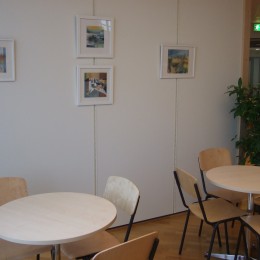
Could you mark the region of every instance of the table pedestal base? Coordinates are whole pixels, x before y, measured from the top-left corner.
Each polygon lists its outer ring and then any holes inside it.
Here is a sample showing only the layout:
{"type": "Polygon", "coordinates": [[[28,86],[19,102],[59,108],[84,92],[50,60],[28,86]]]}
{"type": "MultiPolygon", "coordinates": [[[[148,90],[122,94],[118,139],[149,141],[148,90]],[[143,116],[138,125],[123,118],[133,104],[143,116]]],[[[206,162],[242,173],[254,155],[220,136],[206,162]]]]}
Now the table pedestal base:
{"type": "MultiPolygon", "coordinates": [[[[216,253],[212,253],[211,256],[211,258],[222,259],[230,260],[234,260],[235,255],[225,254],[216,253]]],[[[245,256],[239,255],[237,256],[237,260],[256,260],[256,259],[251,257],[247,258],[245,256]]],[[[207,257],[208,253],[207,254],[206,252],[204,256],[207,257]]]]}
{"type": "Polygon", "coordinates": [[[61,260],[61,251],[60,253],[61,249],[60,251],[60,246],[61,245],[58,244],[54,245],[54,252],[52,252],[53,256],[53,259],[56,260],[61,260]]]}

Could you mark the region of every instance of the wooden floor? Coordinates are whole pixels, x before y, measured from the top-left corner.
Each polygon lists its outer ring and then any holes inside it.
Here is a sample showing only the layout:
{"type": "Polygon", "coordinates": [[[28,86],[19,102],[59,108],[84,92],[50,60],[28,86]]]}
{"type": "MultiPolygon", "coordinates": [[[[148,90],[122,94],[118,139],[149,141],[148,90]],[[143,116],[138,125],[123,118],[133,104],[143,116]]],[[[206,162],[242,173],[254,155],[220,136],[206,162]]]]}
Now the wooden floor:
{"type": "MultiPolygon", "coordinates": [[[[201,237],[198,237],[198,229],[200,221],[195,217],[191,215],[190,222],[188,228],[183,250],[182,255],[178,255],[178,250],[183,228],[186,214],[185,212],[173,215],[134,224],[131,233],[130,239],[140,236],[153,231],[158,231],[159,233],[160,242],[155,256],[155,260],[172,260],[176,259],[191,260],[196,260],[205,259],[204,254],[208,249],[212,228],[205,224],[203,230],[201,237]]],[[[230,225],[229,228],[230,249],[233,254],[236,243],[240,224],[236,222],[233,229],[230,225]]],[[[122,241],[123,236],[125,231],[125,227],[120,227],[109,230],[122,241]]],[[[225,253],[224,237],[222,238],[223,244],[222,248],[219,248],[217,243],[215,243],[213,251],[218,253],[222,252],[225,253]]],[[[41,260],[49,260],[50,258],[49,254],[41,254],[41,260]]],[[[62,256],[62,260],[68,259],[66,257],[62,256]]],[[[36,258],[30,258],[27,260],[32,260],[36,258]]],[[[220,234],[224,234],[223,229],[220,234]]]]}

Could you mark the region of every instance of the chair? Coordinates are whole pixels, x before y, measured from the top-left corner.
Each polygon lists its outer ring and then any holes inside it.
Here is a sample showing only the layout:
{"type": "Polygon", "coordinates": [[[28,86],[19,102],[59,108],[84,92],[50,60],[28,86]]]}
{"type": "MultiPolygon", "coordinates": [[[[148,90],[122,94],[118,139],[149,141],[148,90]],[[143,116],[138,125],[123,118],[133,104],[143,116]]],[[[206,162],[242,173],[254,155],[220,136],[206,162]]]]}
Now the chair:
{"type": "MultiPolygon", "coordinates": [[[[30,256],[36,255],[37,259],[40,259],[40,253],[48,251],[52,252],[52,246],[48,246],[26,245],[14,243],[1,239],[0,240],[0,259],[12,260],[23,259],[30,256]]],[[[18,199],[24,197],[28,195],[27,189],[27,185],[25,179],[17,177],[0,177],[0,205],[2,205],[13,200],[18,199]]]]}
{"type": "Polygon", "coordinates": [[[248,249],[247,244],[245,231],[245,227],[249,229],[256,236],[258,245],[257,246],[258,250],[258,254],[257,259],[260,260],[260,215],[247,215],[249,216],[245,216],[241,217],[242,224],[240,230],[238,238],[237,246],[236,247],[235,260],[237,259],[238,252],[240,244],[241,238],[243,235],[244,244],[246,259],[251,259],[248,255],[248,249]]]}
{"type": "MultiPolygon", "coordinates": [[[[110,176],[107,181],[104,193],[104,197],[112,202],[117,208],[122,210],[125,213],[130,216],[130,221],[129,221],[124,239],[124,243],[128,240],[134,219],[138,205],[140,196],[139,190],[135,184],[129,180],[125,178],[117,176],[110,176]]],[[[97,253],[101,251],[116,245],[120,244],[120,241],[112,235],[107,231],[102,231],[97,233],[82,240],[69,243],[61,245],[61,250],[64,255],[70,259],[88,259],[97,253]]]]}
{"type": "MultiPolygon", "coordinates": [[[[175,180],[178,188],[183,205],[188,209],[187,214],[183,232],[181,242],[179,249],[179,254],[181,254],[183,247],[188,224],[190,215],[191,212],[201,220],[212,226],[213,230],[207,255],[207,259],[211,259],[213,244],[215,239],[216,231],[219,235],[219,225],[224,223],[226,241],[226,245],[227,253],[229,254],[228,232],[227,228],[227,224],[229,221],[238,220],[240,221],[240,217],[247,213],[225,200],[221,198],[206,200],[202,201],[201,195],[197,179],[190,174],[185,171],[180,169],[175,169],[174,174],[175,180]],[[184,192],[191,196],[196,202],[188,204],[185,199],[183,191],[184,192]]],[[[218,245],[221,246],[221,244],[218,245]]]]}
{"type": "Polygon", "coordinates": [[[93,257],[92,260],[123,260],[153,260],[157,249],[158,243],[159,243],[158,232],[153,232],[146,235],[128,241],[105,250],[100,252],[93,257]]]}
{"type": "Polygon", "coordinates": [[[211,198],[219,198],[219,197],[231,202],[237,205],[237,204],[243,200],[247,200],[247,194],[245,193],[233,191],[221,188],[219,188],[212,190],[208,191],[206,187],[206,183],[205,181],[204,174],[209,170],[216,167],[223,166],[232,165],[232,161],[231,157],[230,152],[228,149],[224,148],[209,148],[205,150],[204,150],[199,153],[199,158],[198,158],[200,170],[203,189],[206,195],[206,199],[211,198]]]}
{"type": "Polygon", "coordinates": [[[253,196],[254,202],[254,212],[260,214],[260,195],[258,194],[253,196]]]}
{"type": "MultiPolygon", "coordinates": [[[[213,190],[208,191],[205,180],[204,176],[207,171],[211,169],[216,167],[223,166],[232,165],[232,161],[230,152],[228,149],[219,147],[221,148],[215,147],[217,148],[210,148],[203,150],[199,153],[199,157],[198,159],[201,177],[202,184],[204,193],[206,194],[206,200],[210,198],[222,198],[238,206],[241,201],[243,200],[247,200],[247,194],[240,192],[233,191],[221,188],[211,189],[213,190]]],[[[199,230],[199,237],[201,234],[203,222],[201,222],[199,230]]]]}

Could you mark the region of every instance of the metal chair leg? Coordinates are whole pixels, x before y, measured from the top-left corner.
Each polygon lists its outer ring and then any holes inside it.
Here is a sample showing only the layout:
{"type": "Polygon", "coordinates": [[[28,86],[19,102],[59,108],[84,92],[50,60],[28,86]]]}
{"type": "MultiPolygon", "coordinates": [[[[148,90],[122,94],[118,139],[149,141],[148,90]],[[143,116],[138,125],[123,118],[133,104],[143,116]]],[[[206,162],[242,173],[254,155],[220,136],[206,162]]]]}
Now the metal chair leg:
{"type": "Polygon", "coordinates": [[[181,242],[179,249],[179,255],[181,255],[183,247],[185,237],[187,228],[190,215],[190,210],[188,210],[185,223],[183,232],[181,242]]]}
{"type": "Polygon", "coordinates": [[[203,224],[203,220],[201,220],[199,230],[198,236],[200,237],[201,235],[203,224]]]}
{"type": "Polygon", "coordinates": [[[248,257],[248,251],[246,237],[243,223],[241,223],[241,226],[239,232],[237,243],[235,251],[235,255],[234,260],[237,260],[238,254],[239,249],[242,236],[243,236],[243,239],[245,252],[246,260],[248,257]]]}
{"type": "Polygon", "coordinates": [[[227,254],[230,254],[229,246],[228,233],[227,227],[227,223],[226,222],[224,223],[225,231],[226,244],[226,248],[227,254]]]}
{"type": "Polygon", "coordinates": [[[217,224],[213,226],[213,230],[212,234],[209,248],[207,256],[207,260],[210,260],[212,251],[215,238],[216,231],[218,230],[218,224],[217,224]]]}
{"type": "Polygon", "coordinates": [[[217,229],[216,232],[217,230],[218,241],[219,247],[222,247],[222,244],[220,234],[219,228],[217,225],[217,229]]]}

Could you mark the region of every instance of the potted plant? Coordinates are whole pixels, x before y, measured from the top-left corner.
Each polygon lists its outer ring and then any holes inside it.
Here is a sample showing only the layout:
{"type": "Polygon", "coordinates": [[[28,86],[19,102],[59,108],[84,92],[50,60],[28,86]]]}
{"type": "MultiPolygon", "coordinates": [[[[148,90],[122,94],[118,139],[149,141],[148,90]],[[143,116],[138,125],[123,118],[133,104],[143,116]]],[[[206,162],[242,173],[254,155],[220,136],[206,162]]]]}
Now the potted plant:
{"type": "Polygon", "coordinates": [[[241,77],[239,79],[237,85],[233,85],[229,86],[227,92],[229,96],[235,96],[235,101],[234,106],[230,112],[234,113],[234,118],[240,117],[243,129],[240,137],[238,141],[236,136],[231,140],[236,140],[235,144],[237,148],[239,148],[240,153],[239,160],[241,164],[249,163],[255,165],[260,165],[260,85],[254,86],[243,86],[241,77]]]}

